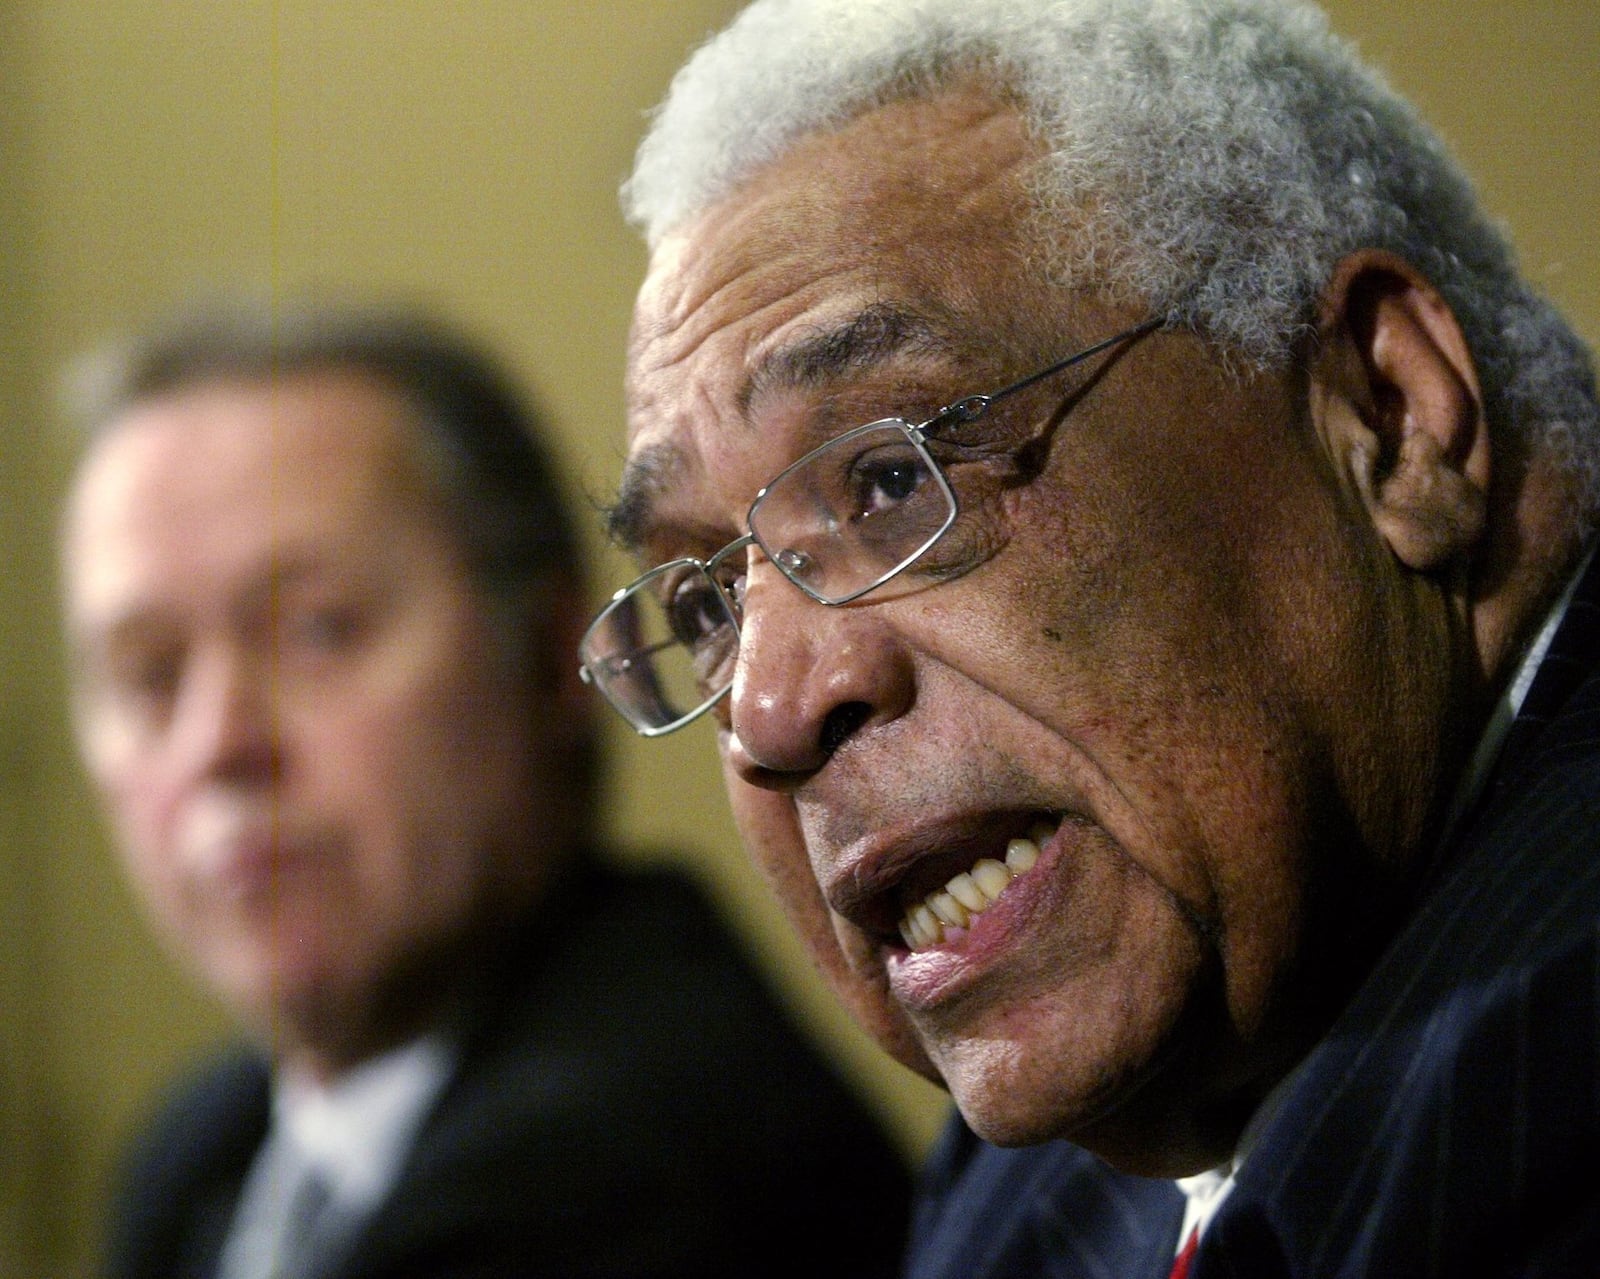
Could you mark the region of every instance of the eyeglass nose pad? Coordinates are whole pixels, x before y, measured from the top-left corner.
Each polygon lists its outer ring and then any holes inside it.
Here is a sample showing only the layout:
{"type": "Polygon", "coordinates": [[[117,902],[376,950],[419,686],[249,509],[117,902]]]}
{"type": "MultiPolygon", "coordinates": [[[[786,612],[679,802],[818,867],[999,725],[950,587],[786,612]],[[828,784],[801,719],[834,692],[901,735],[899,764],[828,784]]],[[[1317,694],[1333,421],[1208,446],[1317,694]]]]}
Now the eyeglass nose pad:
{"type": "Polygon", "coordinates": [[[775,555],[775,562],[787,572],[802,572],[811,565],[812,559],[810,555],[794,548],[784,548],[775,555]]]}
{"type": "Polygon", "coordinates": [[[785,548],[777,553],[773,558],[774,563],[788,576],[793,580],[801,579],[809,576],[814,564],[812,557],[805,552],[792,548],[785,548]]]}

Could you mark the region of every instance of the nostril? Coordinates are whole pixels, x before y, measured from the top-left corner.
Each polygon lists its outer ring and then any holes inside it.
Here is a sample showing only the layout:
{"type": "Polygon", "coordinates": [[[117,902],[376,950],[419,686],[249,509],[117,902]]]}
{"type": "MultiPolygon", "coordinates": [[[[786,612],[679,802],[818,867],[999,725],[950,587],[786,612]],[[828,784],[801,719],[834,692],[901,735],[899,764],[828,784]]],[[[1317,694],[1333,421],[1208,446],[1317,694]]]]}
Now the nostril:
{"type": "Polygon", "coordinates": [[[830,756],[852,736],[871,716],[871,707],[865,702],[855,701],[846,703],[832,709],[825,718],[820,733],[819,744],[825,756],[830,756]]]}

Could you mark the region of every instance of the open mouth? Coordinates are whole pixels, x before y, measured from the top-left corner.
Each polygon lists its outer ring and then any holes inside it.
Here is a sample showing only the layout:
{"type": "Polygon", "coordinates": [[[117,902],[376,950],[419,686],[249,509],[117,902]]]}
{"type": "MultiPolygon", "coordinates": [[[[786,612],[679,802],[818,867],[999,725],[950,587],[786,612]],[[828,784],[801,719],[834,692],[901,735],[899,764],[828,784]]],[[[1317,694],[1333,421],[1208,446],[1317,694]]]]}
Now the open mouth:
{"type": "Polygon", "coordinates": [[[1056,834],[1062,819],[1039,819],[1033,822],[1025,835],[1012,838],[1007,843],[1003,858],[985,856],[906,908],[898,923],[900,935],[911,952],[925,951],[949,941],[949,930],[969,930],[977,918],[995,904],[1015,880],[1029,872],[1039,859],[1041,846],[1056,834]]]}

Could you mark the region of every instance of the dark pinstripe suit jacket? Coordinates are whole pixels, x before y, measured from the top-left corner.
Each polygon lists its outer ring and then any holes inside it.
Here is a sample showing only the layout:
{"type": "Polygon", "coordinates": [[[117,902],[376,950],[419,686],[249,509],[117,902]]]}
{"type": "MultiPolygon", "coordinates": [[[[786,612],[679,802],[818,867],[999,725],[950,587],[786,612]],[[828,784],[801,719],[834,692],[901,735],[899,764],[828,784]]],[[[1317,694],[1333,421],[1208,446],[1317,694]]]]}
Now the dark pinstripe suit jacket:
{"type": "MultiPolygon", "coordinates": [[[[1192,1279],[1421,1279],[1426,1276],[1600,1276],[1600,577],[1599,558],[1585,576],[1509,737],[1491,787],[1423,903],[1295,1078],[1240,1174],[1238,1187],[1206,1233],[1192,1279]]],[[[996,1276],[1163,1276],[1172,1256],[1180,1208],[1173,1187],[1116,1175],[1070,1145],[1001,1152],[969,1138],[950,1137],[931,1168],[907,1273],[915,1279],[996,1276]]]]}

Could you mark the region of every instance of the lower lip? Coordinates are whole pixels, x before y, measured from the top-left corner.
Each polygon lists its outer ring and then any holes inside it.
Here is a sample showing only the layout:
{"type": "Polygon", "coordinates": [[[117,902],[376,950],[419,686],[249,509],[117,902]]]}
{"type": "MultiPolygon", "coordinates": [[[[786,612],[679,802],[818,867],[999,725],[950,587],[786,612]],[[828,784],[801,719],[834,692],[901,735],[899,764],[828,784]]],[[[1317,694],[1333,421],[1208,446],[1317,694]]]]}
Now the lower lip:
{"type": "Polygon", "coordinates": [[[206,878],[221,899],[245,906],[271,901],[282,894],[288,878],[294,876],[301,860],[275,840],[231,846],[218,854],[206,878]]]}
{"type": "Polygon", "coordinates": [[[995,903],[981,913],[968,928],[927,950],[913,951],[899,947],[887,947],[885,966],[891,990],[897,1001],[909,1011],[927,1010],[966,993],[1006,958],[1007,953],[1023,942],[1029,920],[1035,915],[1060,853],[1058,835],[1042,846],[1039,859],[1029,871],[1013,880],[995,903]]]}

